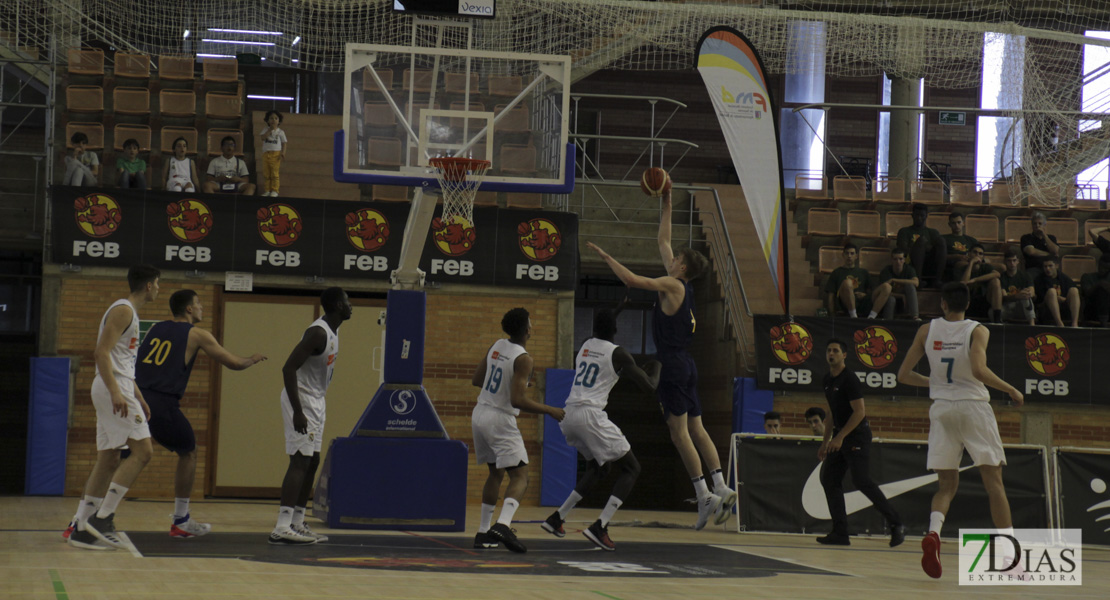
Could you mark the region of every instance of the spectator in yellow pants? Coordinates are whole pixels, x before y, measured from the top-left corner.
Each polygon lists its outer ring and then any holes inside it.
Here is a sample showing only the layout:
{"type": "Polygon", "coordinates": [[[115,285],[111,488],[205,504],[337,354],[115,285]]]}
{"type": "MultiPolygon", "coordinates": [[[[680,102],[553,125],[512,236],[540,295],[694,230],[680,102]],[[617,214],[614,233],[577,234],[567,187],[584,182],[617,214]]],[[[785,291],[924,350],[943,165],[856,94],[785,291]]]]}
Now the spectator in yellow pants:
{"type": "Polygon", "coordinates": [[[266,113],[265,120],[267,127],[261,132],[260,137],[262,142],[263,160],[263,168],[266,179],[266,188],[262,195],[273,197],[278,196],[280,185],[280,166],[285,157],[287,139],[284,131],[279,127],[284,118],[279,112],[270,110],[266,113]]]}

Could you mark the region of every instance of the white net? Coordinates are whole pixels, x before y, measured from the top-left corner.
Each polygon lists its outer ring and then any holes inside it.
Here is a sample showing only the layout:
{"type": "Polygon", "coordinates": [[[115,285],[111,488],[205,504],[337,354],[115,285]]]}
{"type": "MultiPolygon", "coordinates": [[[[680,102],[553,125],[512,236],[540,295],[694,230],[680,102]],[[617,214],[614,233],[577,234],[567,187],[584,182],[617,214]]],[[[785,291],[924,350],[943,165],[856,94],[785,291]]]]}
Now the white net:
{"type": "MultiPolygon", "coordinates": [[[[497,19],[474,21],[474,49],[572,55],[575,81],[601,69],[668,70],[692,68],[695,43],[708,28],[726,23],[750,38],[771,74],[802,73],[820,69],[829,77],[869,77],[884,73],[897,78],[923,78],[930,88],[957,89],[981,86],[984,40],[990,32],[1023,38],[1023,61],[1011,63],[1000,71],[1002,89],[1017,90],[1009,121],[999,121],[999,139],[1012,145],[1008,156],[999,156],[997,174],[1012,179],[1015,203],[1027,196],[1051,205],[1064,196],[1082,194],[1078,188],[1067,191],[1079,172],[1110,148],[1110,127],[1101,127],[1109,102],[1082,97],[1084,44],[1108,44],[1082,36],[1087,31],[1110,30],[1110,2],[1103,0],[739,0],[700,3],[640,2],[625,0],[498,0],[497,19]],[[826,43],[822,60],[798,51],[796,22],[821,23],[826,43]]],[[[0,5],[0,47],[25,49],[49,56],[66,56],[50,49],[93,43],[153,54],[258,55],[274,64],[324,72],[341,72],[344,46],[347,42],[407,45],[415,38],[420,46],[464,47],[461,33],[413,26],[412,16],[392,12],[393,0],[195,0],[191,2],[151,2],[147,0],[7,0],[0,5]]]]}
{"type": "Polygon", "coordinates": [[[430,163],[435,170],[443,205],[441,220],[446,225],[458,222],[457,217],[465,220],[464,226],[473,226],[473,210],[474,200],[483,179],[491,163],[485,160],[449,157],[431,158],[430,163]]]}

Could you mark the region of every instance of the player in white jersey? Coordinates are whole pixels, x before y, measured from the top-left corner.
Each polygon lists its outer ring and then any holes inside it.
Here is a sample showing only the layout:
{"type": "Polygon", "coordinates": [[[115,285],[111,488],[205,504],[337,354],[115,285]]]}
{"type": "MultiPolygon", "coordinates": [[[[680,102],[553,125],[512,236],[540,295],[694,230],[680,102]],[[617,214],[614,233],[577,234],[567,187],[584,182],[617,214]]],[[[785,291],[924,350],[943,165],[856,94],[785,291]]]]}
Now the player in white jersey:
{"type": "Polygon", "coordinates": [[[1007,393],[1016,406],[1025,401],[1021,392],[1001,379],[987,366],[986,353],[990,332],[985,326],[963,317],[971,297],[967,285],[952,281],[942,288],[941,306],[945,316],[920,327],[899,371],[897,380],[904,384],[929,388],[933,403],[930,409],[930,425],[927,467],[938,474],[939,489],[932,499],[929,532],[922,542],[922,567],[930,577],[939,578],[942,573],[939,552],[941,526],[958,486],[960,461],[965,448],[978,468],[989,498],[991,516],[996,528],[1012,536],[1012,518],[1002,479],[1002,467],[1006,462],[995,416],[989,404],[988,386],[1007,393]],[[924,355],[929,360],[930,376],[926,377],[912,370],[924,355]]]}
{"type": "Polygon", "coordinates": [[[94,353],[96,369],[91,394],[97,418],[97,457],[75,517],[75,530],[68,536],[68,543],[79,548],[101,550],[127,547],[115,533],[114,514],[125,493],[151,458],[152,448],[148,423],[149,409],[134,382],[135,364],[139,342],[139,310],[158,296],[160,272],[154,267],[142,265],[133,267],[128,272],[129,296],[113,303],[102,318],[94,353]],[[121,461],[121,450],[130,448],[130,455],[121,461]]]}
{"type": "Polygon", "coordinates": [[[290,457],[289,464],[282,483],[279,513],[276,525],[269,537],[269,544],[304,545],[327,541],[327,536],[312,532],[304,522],[305,511],[320,460],[325,422],[325,394],[331,379],[338,353],[338,327],[352,316],[352,309],[347,295],[341,287],[330,287],[322,293],[320,302],[325,314],[310,325],[282,368],[284,386],[280,400],[284,426],[286,450],[290,457]]]}
{"type": "Polygon", "coordinates": [[[659,381],[661,362],[653,360],[645,365],[646,372],[636,365],[630,353],[613,342],[617,329],[617,311],[605,309],[595,315],[592,338],[586,341],[576,355],[576,375],[565,408],[566,416],[559,425],[569,444],[587,459],[586,470],[566,500],[540,527],[558,537],[565,537],[563,525],[570,512],[599,479],[615,468],[618,474],[613,490],[599,518],[583,534],[601,549],[614,552],[615,546],[608,534],[608,524],[628,496],[640,472],[640,466],[621,430],[610,421],[605,411],[610,391],[621,377],[627,377],[649,394],[654,393],[659,381]]]}
{"type": "Polygon", "coordinates": [[[478,364],[472,377],[472,384],[481,389],[472,417],[473,441],[478,462],[487,464],[489,472],[483,488],[480,525],[474,541],[474,548],[493,548],[502,542],[510,551],[522,553],[527,549],[517,538],[509,526],[528,484],[528,457],[515,419],[520,411],[549,415],[561,422],[564,416],[563,409],[544,405],[526,397],[526,391],[530,384],[533,368],[533,359],[524,348],[532,330],[529,314],[524,308],[514,308],[504,315],[501,322],[502,329],[510,338],[496,341],[478,364]],[[490,525],[505,472],[510,478],[497,524],[490,525]]]}

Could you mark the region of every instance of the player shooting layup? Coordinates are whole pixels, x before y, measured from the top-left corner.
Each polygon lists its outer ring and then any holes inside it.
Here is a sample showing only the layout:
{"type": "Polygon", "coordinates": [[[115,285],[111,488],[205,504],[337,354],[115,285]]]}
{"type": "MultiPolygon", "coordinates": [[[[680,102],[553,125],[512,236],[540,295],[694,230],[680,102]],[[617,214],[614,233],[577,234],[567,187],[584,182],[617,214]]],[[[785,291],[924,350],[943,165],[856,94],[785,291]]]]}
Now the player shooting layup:
{"type": "Polygon", "coordinates": [[[658,245],[667,276],[650,278],[634,274],[595,244],[586,243],[601,256],[621,281],[629,287],[655,291],[659,294],[653,313],[653,337],[662,369],[657,393],[672,440],[694,485],[699,513],[695,529],[702,529],[712,514],[718,524],[728,520],[738,495],[728,487],[723,478],[718,452],[702,423],[702,412],[697,392],[697,368],[687,349],[692,340],[695,325],[692,281],[708,268],[707,258],[690,248],[684,248],[676,258],[671,247],[671,191],[666,191],[662,197],[661,219],[658,234],[658,245]],[[715,491],[710,492],[703,476],[702,459],[710,471],[715,491]]]}
{"type": "Polygon", "coordinates": [[[945,316],[933,320],[919,329],[898,374],[898,381],[904,384],[929,388],[931,400],[927,468],[938,474],[939,489],[932,499],[929,532],[922,542],[922,568],[930,577],[940,578],[942,573],[939,534],[946,514],[958,487],[960,463],[965,447],[978,468],[989,498],[991,516],[996,528],[1013,536],[1011,514],[1002,479],[1002,468],[1006,461],[995,416],[989,404],[990,398],[986,385],[1007,393],[1017,406],[1023,403],[1023,393],[1001,379],[987,366],[986,355],[990,332],[978,322],[963,318],[971,296],[968,287],[960,282],[950,282],[942,288],[941,306],[945,316]],[[924,355],[929,359],[930,373],[928,378],[912,370],[924,355]]]}

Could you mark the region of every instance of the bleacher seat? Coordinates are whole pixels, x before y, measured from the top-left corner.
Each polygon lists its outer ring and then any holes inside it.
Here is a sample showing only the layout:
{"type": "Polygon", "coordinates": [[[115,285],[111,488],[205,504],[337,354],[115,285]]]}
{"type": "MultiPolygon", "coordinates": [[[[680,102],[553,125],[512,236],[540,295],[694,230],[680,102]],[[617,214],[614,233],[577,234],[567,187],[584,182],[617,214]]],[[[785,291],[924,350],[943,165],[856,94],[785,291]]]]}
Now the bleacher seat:
{"type": "Polygon", "coordinates": [[[951,232],[948,226],[949,213],[945,212],[937,212],[935,213],[930,213],[926,220],[926,226],[930,228],[935,229],[942,234],[951,232]]]}
{"type": "Polygon", "coordinates": [[[506,144],[501,145],[497,166],[501,173],[506,175],[523,176],[535,175],[537,171],[536,167],[537,153],[535,146],[531,144],[506,144]]]}
{"type": "Polygon", "coordinates": [[[889,238],[896,238],[899,230],[904,227],[912,225],[912,212],[892,211],[885,214],[885,235],[889,238]]]}
{"type": "Polygon", "coordinates": [[[150,105],[150,94],[148,89],[144,87],[116,87],[113,91],[113,112],[117,114],[141,116],[145,116],[151,114],[150,105]]]}
{"type": "Polygon", "coordinates": [[[117,51],[114,55],[114,73],[116,77],[120,77],[134,79],[149,79],[151,62],[149,55],[137,53],[130,53],[122,51],[117,51]]]}
{"type": "Polygon", "coordinates": [[[206,134],[207,146],[207,152],[209,156],[221,155],[221,140],[225,137],[230,136],[235,138],[236,147],[234,156],[244,156],[244,135],[242,130],[232,129],[213,128],[208,130],[206,134]]]}
{"type": "Polygon", "coordinates": [[[487,80],[487,84],[489,95],[497,97],[514,97],[518,95],[523,88],[522,77],[518,76],[508,76],[490,75],[487,80]]]}
{"type": "Polygon", "coordinates": [[[900,178],[877,178],[873,180],[873,198],[877,203],[892,204],[902,204],[906,202],[905,191],[905,181],[900,178]]]}
{"type": "Polygon", "coordinates": [[[1077,283],[1084,274],[1092,272],[1097,272],[1097,263],[1095,257],[1087,255],[1067,255],[1062,257],[1061,263],[1061,268],[1063,272],[1077,283]]]}
{"type": "Polygon", "coordinates": [[[953,180],[950,185],[950,203],[955,205],[981,207],[983,204],[983,195],[978,181],[970,180],[953,180]]]}
{"type": "Polygon", "coordinates": [[[1004,241],[1008,243],[1019,243],[1022,235],[1031,232],[1031,226],[1029,217],[1021,216],[1006,217],[1004,224],[1004,241]]]}
{"type": "Polygon", "coordinates": [[[795,175],[795,199],[807,198],[812,199],[828,199],[827,180],[824,176],[799,175],[795,175]]]}
{"type": "Polygon", "coordinates": [[[406,202],[410,201],[409,193],[411,188],[403,186],[373,185],[372,190],[371,199],[375,201],[406,202]]]}
{"type": "MultiPolygon", "coordinates": [[[[445,91],[452,94],[465,95],[467,83],[468,78],[465,73],[460,73],[448,72],[444,74],[445,84],[445,91]]],[[[469,80],[469,92],[472,97],[477,97],[479,94],[479,77],[477,73],[471,73],[469,80]]]]}
{"type": "Polygon", "coordinates": [[[160,55],[158,59],[158,71],[159,79],[163,80],[184,81],[191,81],[195,79],[195,58],[191,56],[165,55],[160,55]]]}
{"type": "Polygon", "coordinates": [[[994,181],[988,190],[988,205],[993,207],[1008,208],[1016,207],[1012,199],[1012,192],[1010,184],[1006,182],[994,181]]]}
{"type": "Polygon", "coordinates": [[[881,238],[881,218],[879,212],[870,210],[848,210],[846,219],[847,223],[846,232],[848,236],[867,238],[881,238]]]}
{"type": "Polygon", "coordinates": [[[168,126],[162,128],[160,132],[160,151],[165,154],[173,154],[173,143],[178,138],[185,138],[188,146],[187,155],[196,155],[198,151],[198,132],[195,128],[187,127],[176,127],[168,126]]]}
{"type": "Polygon", "coordinates": [[[933,205],[939,205],[944,203],[944,183],[938,180],[912,180],[910,183],[910,190],[911,202],[933,205]]]}
{"type": "Polygon", "coordinates": [[[841,235],[841,215],[839,210],[834,208],[823,208],[816,207],[808,209],[808,226],[807,233],[810,235],[841,235]]]}
{"type": "Polygon", "coordinates": [[[985,252],[984,257],[985,261],[1000,272],[1005,270],[1004,259],[1004,252],[985,252]]]}
{"type": "Polygon", "coordinates": [[[1094,245],[1090,235],[1090,231],[1097,228],[1110,227],[1110,220],[1100,219],[1087,219],[1084,223],[1084,235],[1085,245],[1090,246],[1094,245]]]}
{"type": "Polygon", "coordinates": [[[402,88],[403,92],[407,93],[411,90],[416,93],[431,93],[432,87],[434,72],[427,69],[404,69],[402,76],[402,88]]]}
{"type": "Polygon", "coordinates": [[[234,58],[208,58],[203,60],[202,65],[202,75],[205,82],[227,83],[238,81],[238,61],[234,58]]]}
{"type": "Polygon", "coordinates": [[[820,246],[818,256],[818,267],[820,273],[830,273],[835,269],[843,265],[842,247],[838,246],[820,246]]]}
{"type": "Polygon", "coordinates": [[[420,115],[423,111],[428,109],[437,110],[441,108],[439,102],[435,102],[429,107],[427,102],[415,101],[411,107],[407,101],[402,108],[402,114],[407,119],[414,130],[416,130],[420,121],[420,115]],[[411,118],[409,117],[411,109],[411,118]]]}
{"type": "MultiPolygon", "coordinates": [[[[387,68],[383,69],[376,69],[378,77],[381,81],[384,90],[388,91],[393,88],[393,70],[387,68]]],[[[379,91],[377,83],[369,73],[364,70],[363,75],[363,90],[376,92],[379,91]]]]}
{"type": "Polygon", "coordinates": [[[890,250],[885,248],[869,247],[864,247],[859,249],[859,265],[873,275],[879,275],[883,268],[891,264],[891,259],[890,250]]]}
{"type": "Polygon", "coordinates": [[[104,90],[101,86],[79,85],[70,85],[66,87],[66,111],[76,113],[91,113],[104,111],[104,90]]]}
{"type": "Polygon", "coordinates": [[[474,199],[474,206],[496,207],[499,206],[496,192],[486,191],[478,191],[474,199]]]}
{"type": "Polygon", "coordinates": [[[67,52],[67,71],[71,74],[103,76],[104,72],[105,56],[102,50],[94,48],[70,48],[67,52]]]}
{"type": "Polygon", "coordinates": [[[73,148],[71,141],[73,135],[78,132],[82,132],[87,136],[89,141],[85,147],[89,150],[102,150],[104,147],[104,126],[100,123],[74,122],[68,122],[66,125],[65,139],[67,148],[73,148]]]}
{"type": "Polygon", "coordinates": [[[196,96],[193,90],[162,89],[159,93],[159,113],[164,116],[189,118],[196,116],[196,96]]]}
{"type": "Polygon", "coordinates": [[[370,137],[368,140],[368,152],[367,161],[368,165],[379,167],[397,167],[401,166],[402,152],[402,147],[401,140],[394,138],[370,137]]]}
{"type": "Polygon", "coordinates": [[[232,93],[209,91],[205,96],[205,111],[208,118],[213,119],[233,120],[241,118],[243,109],[242,100],[238,93],[232,93]]]}
{"type": "Polygon", "coordinates": [[[140,151],[149,152],[151,148],[151,130],[149,126],[145,125],[123,124],[116,124],[114,128],[114,138],[113,149],[117,151],[122,151],[125,141],[129,139],[134,139],[140,144],[140,151]]]}
{"type": "Polygon", "coordinates": [[[1043,183],[1038,185],[1033,186],[1028,189],[1029,193],[1027,201],[1030,207],[1035,207],[1041,210],[1052,210],[1059,209],[1066,206],[1066,199],[1068,192],[1066,184],[1049,184],[1043,183]]]}
{"type": "Polygon", "coordinates": [[[365,102],[363,116],[365,124],[370,127],[387,127],[391,128],[396,126],[398,121],[394,112],[390,105],[386,102],[365,102]]]}
{"type": "Polygon", "coordinates": [[[1068,208],[1072,210],[1083,211],[1098,211],[1103,209],[1100,188],[1093,185],[1074,185],[1069,187],[1068,200],[1068,208]]]}
{"type": "Polygon", "coordinates": [[[985,215],[971,214],[965,216],[965,233],[981,242],[986,242],[991,243],[999,241],[999,221],[997,216],[993,215],[985,215]]]}
{"type": "Polygon", "coordinates": [[[1075,246],[1080,244],[1079,239],[1079,229],[1078,222],[1075,218],[1065,217],[1055,217],[1046,219],[1046,232],[1057,237],[1057,244],[1067,246],[1075,246]]]}
{"type": "MultiPolygon", "coordinates": [[[[531,131],[530,118],[530,113],[528,107],[523,104],[518,104],[495,125],[495,131],[503,133],[518,133],[531,131]]],[[[495,116],[500,114],[504,110],[506,105],[497,105],[494,110],[495,116]]]]}
{"type": "Polygon", "coordinates": [[[532,209],[543,209],[543,199],[542,194],[514,192],[508,192],[506,195],[506,206],[509,208],[532,209]]]}
{"type": "MultiPolygon", "coordinates": [[[[468,128],[469,135],[473,136],[485,126],[485,121],[472,118],[450,117],[449,123],[452,130],[457,130],[460,136],[465,123],[468,128]]],[[[484,105],[480,102],[471,101],[468,108],[464,102],[450,102],[449,109],[455,111],[461,111],[465,110],[481,112],[485,111],[484,105]]]]}
{"type": "Polygon", "coordinates": [[[835,202],[864,203],[868,202],[867,191],[867,182],[864,177],[856,176],[848,176],[838,175],[833,178],[833,198],[835,202]]]}

